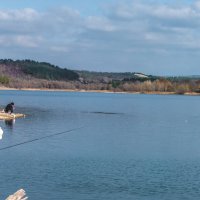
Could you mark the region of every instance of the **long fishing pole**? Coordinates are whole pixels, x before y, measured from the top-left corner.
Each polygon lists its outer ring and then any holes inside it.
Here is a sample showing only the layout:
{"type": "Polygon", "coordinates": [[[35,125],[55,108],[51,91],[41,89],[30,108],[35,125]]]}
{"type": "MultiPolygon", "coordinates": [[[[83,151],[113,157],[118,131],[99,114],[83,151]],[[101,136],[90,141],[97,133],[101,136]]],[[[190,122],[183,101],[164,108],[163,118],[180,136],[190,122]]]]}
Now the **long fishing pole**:
{"type": "Polygon", "coordinates": [[[52,134],[51,135],[43,136],[44,137],[37,138],[30,140],[15,144],[11,145],[6,147],[0,148],[0,152],[1,151],[8,149],[13,148],[17,146],[19,146],[30,143],[41,140],[45,140],[44,139],[60,135],[68,133],[74,131],[85,128],[83,127],[78,127],[80,128],[76,128],[61,132],[52,134]]]}

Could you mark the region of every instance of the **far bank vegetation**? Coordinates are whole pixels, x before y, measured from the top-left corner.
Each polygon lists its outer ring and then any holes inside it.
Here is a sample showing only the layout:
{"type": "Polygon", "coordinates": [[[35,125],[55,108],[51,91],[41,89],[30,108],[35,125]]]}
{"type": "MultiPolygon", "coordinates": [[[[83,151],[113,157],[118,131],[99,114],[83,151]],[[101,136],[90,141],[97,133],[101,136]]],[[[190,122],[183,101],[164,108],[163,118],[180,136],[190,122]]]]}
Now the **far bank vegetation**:
{"type": "Polygon", "coordinates": [[[149,93],[153,92],[160,93],[164,93],[169,92],[179,94],[189,93],[191,92],[200,93],[200,77],[196,76],[192,77],[168,77],[150,76],[144,75],[140,73],[106,73],[96,72],[80,71],[76,71],[65,69],[43,62],[38,62],[30,60],[20,60],[14,61],[10,59],[0,60],[0,86],[4,87],[20,89],[24,88],[47,89],[57,89],[80,90],[104,90],[116,92],[130,92],[149,93]]]}

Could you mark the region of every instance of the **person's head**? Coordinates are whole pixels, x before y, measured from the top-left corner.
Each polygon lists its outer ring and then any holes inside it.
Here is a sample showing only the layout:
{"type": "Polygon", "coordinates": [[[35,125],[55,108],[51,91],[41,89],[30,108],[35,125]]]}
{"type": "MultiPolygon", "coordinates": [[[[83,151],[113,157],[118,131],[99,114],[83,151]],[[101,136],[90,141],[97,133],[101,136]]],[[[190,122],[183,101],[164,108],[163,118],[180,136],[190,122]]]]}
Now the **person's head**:
{"type": "Polygon", "coordinates": [[[14,105],[14,102],[11,102],[11,105],[14,105]]]}

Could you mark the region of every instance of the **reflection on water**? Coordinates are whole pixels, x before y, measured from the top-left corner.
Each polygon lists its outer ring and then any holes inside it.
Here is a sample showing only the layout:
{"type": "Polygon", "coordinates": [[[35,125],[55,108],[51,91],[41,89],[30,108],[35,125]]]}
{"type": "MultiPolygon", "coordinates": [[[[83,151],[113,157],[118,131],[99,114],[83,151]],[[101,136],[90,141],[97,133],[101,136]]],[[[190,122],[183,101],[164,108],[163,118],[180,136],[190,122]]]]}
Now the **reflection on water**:
{"type": "Polygon", "coordinates": [[[103,112],[97,111],[95,112],[90,112],[94,114],[99,114],[112,115],[120,115],[124,113],[111,112],[103,112]]]}
{"type": "Polygon", "coordinates": [[[111,112],[107,112],[99,111],[95,111],[93,112],[81,112],[84,113],[89,114],[93,114],[106,115],[122,115],[125,113],[111,112]]]}
{"type": "Polygon", "coordinates": [[[15,123],[15,119],[10,119],[12,120],[6,120],[4,121],[6,126],[10,127],[8,128],[13,128],[13,127],[15,123]]]}

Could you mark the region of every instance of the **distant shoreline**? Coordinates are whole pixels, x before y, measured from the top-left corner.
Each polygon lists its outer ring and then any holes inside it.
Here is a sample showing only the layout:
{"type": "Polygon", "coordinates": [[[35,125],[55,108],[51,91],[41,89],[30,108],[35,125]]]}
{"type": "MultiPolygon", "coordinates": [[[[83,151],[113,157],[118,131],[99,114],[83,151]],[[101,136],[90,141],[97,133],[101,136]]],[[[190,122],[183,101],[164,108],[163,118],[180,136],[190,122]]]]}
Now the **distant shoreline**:
{"type": "Polygon", "coordinates": [[[182,94],[179,94],[175,92],[156,92],[158,91],[152,92],[141,92],[121,91],[122,92],[118,91],[102,90],[87,90],[79,89],[81,90],[75,89],[56,89],[38,88],[22,88],[18,89],[16,88],[0,87],[0,90],[8,90],[25,91],[42,91],[59,92],[80,92],[97,93],[105,93],[122,94],[142,94],[159,95],[179,95],[196,96],[200,96],[200,93],[191,92],[187,92],[182,94]]]}

